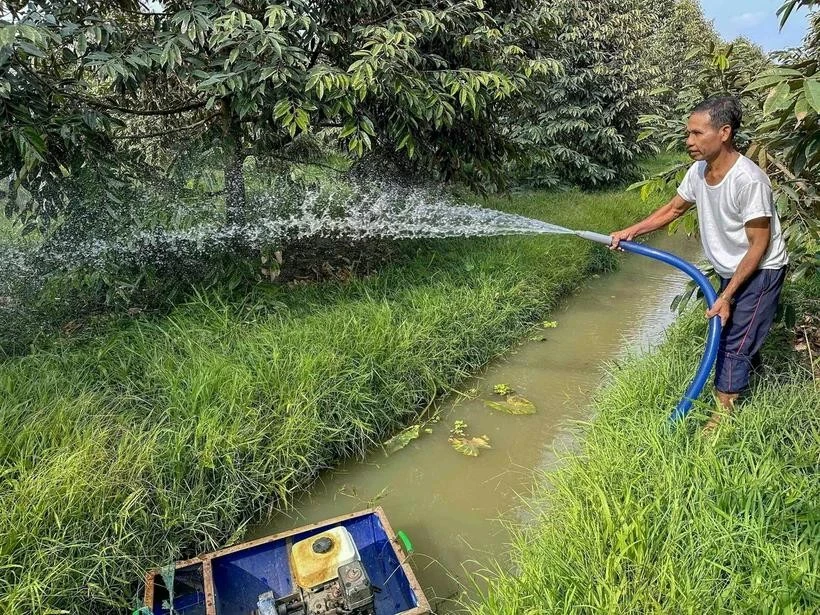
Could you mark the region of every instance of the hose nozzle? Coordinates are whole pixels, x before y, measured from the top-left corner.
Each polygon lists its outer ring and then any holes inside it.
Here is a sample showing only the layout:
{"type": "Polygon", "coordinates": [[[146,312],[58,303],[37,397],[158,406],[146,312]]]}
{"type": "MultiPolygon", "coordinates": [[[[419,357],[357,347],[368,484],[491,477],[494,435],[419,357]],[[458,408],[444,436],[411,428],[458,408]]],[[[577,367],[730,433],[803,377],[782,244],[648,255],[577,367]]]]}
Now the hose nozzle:
{"type": "Polygon", "coordinates": [[[608,235],[606,235],[590,231],[575,231],[576,235],[582,238],[609,246],[610,246],[612,242],[612,238],[608,235]]]}

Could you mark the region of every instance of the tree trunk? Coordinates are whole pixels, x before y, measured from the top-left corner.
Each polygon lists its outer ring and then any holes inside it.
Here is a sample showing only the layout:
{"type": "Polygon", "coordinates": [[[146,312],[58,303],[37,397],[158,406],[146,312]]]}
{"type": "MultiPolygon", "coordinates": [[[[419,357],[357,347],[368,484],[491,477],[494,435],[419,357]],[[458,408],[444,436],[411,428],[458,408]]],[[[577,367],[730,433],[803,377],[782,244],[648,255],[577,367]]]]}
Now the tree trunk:
{"type": "Polygon", "coordinates": [[[223,141],[225,153],[225,169],[224,173],[226,206],[226,221],[228,225],[236,224],[241,225],[247,223],[246,198],[246,193],[243,169],[243,164],[245,157],[243,146],[240,122],[232,114],[229,100],[223,103],[223,141]]]}

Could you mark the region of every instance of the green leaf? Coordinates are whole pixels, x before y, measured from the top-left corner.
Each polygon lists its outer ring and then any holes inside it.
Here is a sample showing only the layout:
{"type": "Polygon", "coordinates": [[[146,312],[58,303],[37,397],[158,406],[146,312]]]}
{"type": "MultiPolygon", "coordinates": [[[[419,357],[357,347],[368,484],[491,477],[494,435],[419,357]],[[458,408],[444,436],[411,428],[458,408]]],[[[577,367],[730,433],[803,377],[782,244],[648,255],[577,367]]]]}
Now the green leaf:
{"type": "Polygon", "coordinates": [[[820,113],[820,79],[815,78],[805,79],[804,85],[804,89],[807,101],[815,111],[815,112],[820,113]]]}
{"type": "Polygon", "coordinates": [[[797,7],[801,0],[787,0],[778,10],[776,14],[780,17],[780,30],[784,27],[794,9],[797,7]]]}
{"type": "Polygon", "coordinates": [[[80,32],[77,37],[76,42],[75,49],[78,56],[81,56],[85,54],[87,47],[87,43],[86,36],[84,32],[80,32]]]}
{"type": "Polygon", "coordinates": [[[653,181],[655,181],[652,179],[648,179],[640,181],[639,181],[632,184],[627,187],[626,190],[628,192],[636,190],[653,181]]]}
{"type": "Polygon", "coordinates": [[[525,398],[518,395],[513,394],[507,396],[505,402],[485,401],[486,406],[494,410],[508,414],[515,415],[530,415],[536,413],[536,408],[534,404],[525,398]]]}
{"type": "Polygon", "coordinates": [[[279,119],[291,113],[291,102],[287,99],[280,99],[274,106],[274,118],[279,119]]]}
{"type": "Polygon", "coordinates": [[[353,122],[349,122],[345,124],[343,129],[339,135],[339,138],[345,138],[351,135],[357,131],[357,126],[353,122]]]}
{"type": "Polygon", "coordinates": [[[779,110],[787,106],[789,102],[791,94],[791,89],[788,83],[783,82],[771,90],[764,103],[763,112],[767,115],[779,110]]]}
{"type": "Polygon", "coordinates": [[[7,25],[3,24],[5,25],[0,25],[0,46],[6,46],[11,44],[14,42],[16,34],[16,27],[12,25],[7,25]]]}
{"type": "Polygon", "coordinates": [[[761,77],[749,84],[744,91],[752,91],[775,85],[784,81],[783,77],[779,75],[770,75],[761,77]]]}
{"type": "Polygon", "coordinates": [[[375,128],[372,122],[369,117],[364,116],[360,122],[360,129],[367,134],[371,136],[376,136],[375,128]]]}
{"type": "Polygon", "coordinates": [[[794,113],[797,120],[801,122],[805,119],[808,114],[810,109],[805,93],[802,93],[798,98],[795,104],[794,113]]]}
{"type": "Polygon", "coordinates": [[[301,109],[297,109],[295,113],[295,122],[299,129],[303,131],[307,130],[309,123],[309,114],[305,110],[301,109]]]}
{"type": "Polygon", "coordinates": [[[416,439],[420,436],[420,424],[415,424],[403,430],[382,444],[386,456],[390,455],[407,446],[412,441],[416,439]]]}
{"type": "Polygon", "coordinates": [[[35,46],[29,43],[25,42],[20,42],[19,44],[20,48],[28,54],[36,57],[45,58],[46,54],[42,50],[35,46]]]}
{"type": "Polygon", "coordinates": [[[761,72],[757,77],[761,78],[769,76],[792,77],[796,77],[800,78],[803,77],[803,73],[796,69],[783,66],[779,66],[761,72]]]}
{"type": "Polygon", "coordinates": [[[197,84],[197,88],[201,90],[202,89],[224,81],[229,78],[231,74],[220,73],[212,76],[202,81],[197,84]]]}
{"type": "Polygon", "coordinates": [[[484,435],[479,437],[469,437],[465,436],[451,437],[447,440],[453,448],[460,453],[466,456],[478,457],[481,449],[491,449],[488,436],[484,435]]]}

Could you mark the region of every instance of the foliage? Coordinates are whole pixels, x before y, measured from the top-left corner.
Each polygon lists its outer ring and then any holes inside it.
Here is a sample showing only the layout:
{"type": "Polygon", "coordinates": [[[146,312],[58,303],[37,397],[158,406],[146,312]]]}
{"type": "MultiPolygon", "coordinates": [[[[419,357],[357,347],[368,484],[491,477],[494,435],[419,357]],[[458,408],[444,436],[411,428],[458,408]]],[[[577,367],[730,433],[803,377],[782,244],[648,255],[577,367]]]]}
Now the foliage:
{"type": "Polygon", "coordinates": [[[504,383],[500,383],[493,386],[493,391],[497,394],[503,396],[513,393],[515,391],[509,385],[504,383]]]}
{"type": "MultiPolygon", "coordinates": [[[[744,95],[744,91],[756,74],[749,70],[750,66],[769,66],[758,47],[749,44],[741,38],[734,43],[727,45],[708,41],[705,48],[692,50],[688,57],[696,60],[699,67],[693,81],[678,89],[673,108],[660,108],[658,113],[642,115],[639,119],[642,130],[638,137],[639,141],[647,140],[665,152],[679,152],[684,146],[686,123],[693,107],[709,97],[731,95],[738,96],[743,104],[746,121],[736,137],[737,147],[744,152],[751,142],[748,116],[758,112],[759,102],[756,98],[744,95]]],[[[631,186],[630,189],[640,189],[641,198],[646,199],[652,194],[669,190],[670,186],[678,186],[692,162],[680,158],[670,166],[631,186]]],[[[690,235],[697,231],[697,219],[692,211],[669,226],[672,231],[682,228],[690,235]]]]}
{"type": "Polygon", "coordinates": [[[456,420],[450,431],[450,436],[448,440],[453,449],[465,456],[473,457],[477,457],[482,449],[491,449],[488,436],[469,436],[466,432],[468,425],[462,420],[456,420]]]}
{"type": "Polygon", "coordinates": [[[561,61],[564,69],[559,77],[547,80],[531,79],[530,92],[512,118],[511,134],[527,149],[528,155],[515,169],[521,180],[536,185],[553,185],[562,182],[593,186],[615,181],[634,172],[637,156],[644,150],[636,141],[638,115],[649,110],[650,99],[647,85],[654,71],[644,60],[643,47],[653,25],[647,3],[640,0],[619,1],[613,0],[559,0],[545,5],[561,27],[557,36],[548,31],[539,33],[537,44],[544,53],[561,61]]]}
{"type": "Polygon", "coordinates": [[[595,421],[578,427],[579,447],[564,451],[559,468],[542,474],[534,494],[527,499],[528,524],[514,529],[512,563],[494,566],[487,592],[468,608],[475,615],[517,615],[523,613],[577,613],[581,604],[588,612],[625,613],[731,613],[754,612],[807,614],[816,612],[820,582],[820,520],[816,514],[820,491],[817,469],[820,453],[820,392],[808,373],[789,359],[789,351],[770,344],[765,350],[780,355],[744,405],[710,437],[697,434],[712,408],[704,402],[675,431],[663,428],[674,401],[665,383],[691,378],[705,326],[700,309],[675,326],[660,351],[612,368],[608,384],[595,401],[595,421]]]}
{"type": "MultiPolygon", "coordinates": [[[[642,140],[650,138],[661,148],[671,152],[682,149],[687,119],[693,108],[705,99],[718,96],[739,96],[743,104],[745,115],[753,114],[759,109],[759,101],[755,98],[742,95],[745,88],[760,71],[768,69],[771,65],[760,48],[741,37],[730,44],[708,41],[704,47],[693,49],[686,57],[696,62],[698,69],[690,75],[693,80],[674,88],[675,98],[671,108],[660,108],[659,113],[642,115],[639,124],[644,127],[637,139],[642,140]]],[[[738,147],[744,152],[750,141],[749,131],[742,129],[736,140],[738,147]]],[[[671,87],[665,91],[674,91],[671,87]]]]}
{"type": "Polygon", "coordinates": [[[817,5],[817,0],[786,0],[778,10],[777,13],[780,18],[780,26],[783,27],[791,15],[794,10],[803,7],[813,7],[817,5]]]}
{"type": "Polygon", "coordinates": [[[484,435],[482,436],[452,435],[448,441],[455,450],[463,455],[470,457],[477,457],[482,449],[491,449],[488,436],[484,435]]]}
{"type": "Polygon", "coordinates": [[[414,424],[404,429],[397,434],[381,444],[387,457],[388,456],[404,448],[412,441],[419,438],[421,434],[421,424],[414,424]]]}
{"type": "Polygon", "coordinates": [[[650,83],[654,106],[662,109],[675,108],[681,87],[696,82],[698,74],[711,56],[703,56],[702,50],[721,44],[721,40],[712,22],[706,20],[698,0],[677,0],[672,2],[647,2],[647,9],[652,16],[652,32],[644,49],[645,56],[643,61],[655,67],[657,74],[650,83]]]}
{"type": "Polygon", "coordinates": [[[820,184],[820,14],[814,13],[811,19],[811,27],[803,49],[777,68],[761,73],[753,83],[748,86],[747,91],[766,94],[755,136],[755,145],[750,152],[776,183],[776,196],[779,210],[784,218],[793,273],[796,277],[820,274],[820,196],[817,189],[820,184]]]}
{"type": "Polygon", "coordinates": [[[556,72],[558,64],[543,56],[535,57],[518,44],[542,27],[529,2],[462,0],[436,5],[378,0],[323,3],[295,0],[280,4],[257,1],[207,0],[164,2],[160,12],[147,12],[137,0],[81,3],[41,0],[0,23],[0,114],[4,128],[0,133],[1,177],[11,176],[10,212],[26,221],[48,222],[77,203],[58,190],[66,179],[86,170],[103,176],[113,168],[120,182],[126,179],[122,165],[147,159],[144,148],[129,146],[151,138],[189,150],[215,141],[224,163],[227,220],[241,222],[245,191],[241,165],[248,154],[278,156],[299,136],[330,128],[352,154],[359,157],[376,147],[399,151],[420,167],[485,188],[501,180],[498,163],[507,159],[512,146],[497,125],[501,103],[519,94],[530,75],[556,72]]]}

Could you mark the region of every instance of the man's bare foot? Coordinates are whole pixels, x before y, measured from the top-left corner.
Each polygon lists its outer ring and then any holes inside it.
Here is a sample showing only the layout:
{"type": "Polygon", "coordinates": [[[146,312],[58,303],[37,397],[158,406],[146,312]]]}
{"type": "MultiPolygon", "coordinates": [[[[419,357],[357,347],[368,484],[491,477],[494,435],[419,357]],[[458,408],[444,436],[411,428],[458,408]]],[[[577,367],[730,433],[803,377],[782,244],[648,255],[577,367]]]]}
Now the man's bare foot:
{"type": "Polygon", "coordinates": [[[729,417],[733,412],[735,403],[739,394],[734,394],[724,393],[720,391],[716,391],[718,406],[706,424],[703,428],[703,433],[706,434],[713,432],[720,424],[722,420],[729,417]]]}
{"type": "Polygon", "coordinates": [[[720,424],[723,419],[728,417],[731,413],[731,411],[724,408],[720,408],[715,410],[703,428],[703,434],[711,434],[720,424]]]}

